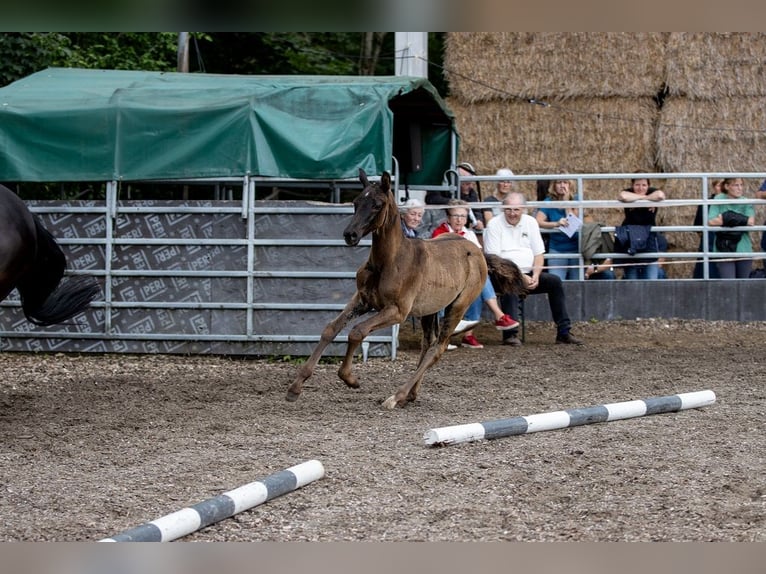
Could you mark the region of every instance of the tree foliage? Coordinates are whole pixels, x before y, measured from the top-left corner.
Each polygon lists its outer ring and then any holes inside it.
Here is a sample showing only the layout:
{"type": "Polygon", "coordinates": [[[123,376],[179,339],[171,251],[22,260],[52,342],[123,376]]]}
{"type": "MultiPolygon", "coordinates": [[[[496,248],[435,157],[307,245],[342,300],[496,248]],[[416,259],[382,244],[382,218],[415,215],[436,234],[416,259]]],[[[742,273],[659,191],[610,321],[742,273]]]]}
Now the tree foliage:
{"type": "Polygon", "coordinates": [[[67,50],[68,40],[64,34],[56,33],[0,33],[0,87],[30,74],[50,66],[52,62],[64,60],[67,56],[67,50]]]}
{"type": "MultiPolygon", "coordinates": [[[[244,74],[386,75],[395,74],[394,32],[334,33],[314,32],[254,33],[232,32],[204,33],[191,33],[189,52],[189,72],[244,74]]],[[[131,32],[67,32],[63,33],[0,33],[0,87],[46,67],[75,67],[97,69],[121,69],[159,71],[177,70],[178,34],[174,32],[135,33],[131,32]]],[[[440,65],[442,58],[442,34],[429,33],[429,57],[438,64],[430,69],[431,80],[442,95],[446,93],[440,65]]]]}
{"type": "Polygon", "coordinates": [[[120,32],[116,33],[65,33],[68,43],[67,57],[54,65],[94,69],[140,70],[155,71],[174,71],[177,67],[177,50],[178,34],[171,32],[149,33],[135,33],[120,32]]]}

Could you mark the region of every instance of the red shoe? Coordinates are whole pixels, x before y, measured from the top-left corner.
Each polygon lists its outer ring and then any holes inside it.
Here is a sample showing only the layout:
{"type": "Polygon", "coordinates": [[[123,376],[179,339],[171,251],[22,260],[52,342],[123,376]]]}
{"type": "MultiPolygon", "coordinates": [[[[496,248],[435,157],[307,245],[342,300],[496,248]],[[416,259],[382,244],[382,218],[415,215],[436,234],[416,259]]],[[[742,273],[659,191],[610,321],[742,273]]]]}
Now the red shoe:
{"type": "Polygon", "coordinates": [[[461,346],[470,348],[479,349],[483,349],[484,347],[475,337],[473,334],[471,334],[464,337],[461,342],[461,346]]]}
{"type": "Polygon", "coordinates": [[[501,330],[506,330],[518,328],[519,322],[512,319],[509,315],[505,314],[499,319],[495,323],[496,329],[501,330]]]}

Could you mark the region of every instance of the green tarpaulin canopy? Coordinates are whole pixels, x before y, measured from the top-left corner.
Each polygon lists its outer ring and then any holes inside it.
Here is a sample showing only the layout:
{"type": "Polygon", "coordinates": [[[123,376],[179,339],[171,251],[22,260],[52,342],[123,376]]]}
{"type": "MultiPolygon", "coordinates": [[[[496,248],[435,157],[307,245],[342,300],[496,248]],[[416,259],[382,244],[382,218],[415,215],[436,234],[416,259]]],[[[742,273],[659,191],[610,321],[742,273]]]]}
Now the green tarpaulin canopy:
{"type": "Polygon", "coordinates": [[[0,181],[89,181],[214,178],[250,175],[301,179],[356,178],[360,167],[372,175],[392,168],[392,156],[396,157],[404,180],[411,184],[438,184],[454,159],[456,142],[454,117],[428,80],[414,77],[286,76],[254,76],[47,68],[0,89],[0,181]]]}

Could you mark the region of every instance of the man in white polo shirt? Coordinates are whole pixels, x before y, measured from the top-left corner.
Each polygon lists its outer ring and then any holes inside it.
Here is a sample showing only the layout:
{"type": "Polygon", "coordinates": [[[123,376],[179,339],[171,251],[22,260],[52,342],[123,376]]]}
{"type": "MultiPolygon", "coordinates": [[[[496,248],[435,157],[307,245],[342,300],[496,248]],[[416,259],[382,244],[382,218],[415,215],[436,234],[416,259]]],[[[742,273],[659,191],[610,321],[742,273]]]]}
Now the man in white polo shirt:
{"type": "MultiPolygon", "coordinates": [[[[582,341],[576,338],[570,333],[571,323],[566,306],[565,295],[561,279],[553,274],[543,271],[545,248],[538,224],[535,218],[525,213],[526,199],[521,192],[510,192],[503,201],[503,213],[489,220],[484,233],[484,251],[489,254],[494,254],[513,261],[525,275],[525,282],[530,295],[547,293],[553,320],[557,327],[556,344],[583,345],[582,341]]],[[[518,298],[514,295],[502,295],[499,300],[502,310],[514,319],[518,320],[518,298]]],[[[522,345],[515,330],[503,331],[503,344],[517,346],[522,345]]]]}

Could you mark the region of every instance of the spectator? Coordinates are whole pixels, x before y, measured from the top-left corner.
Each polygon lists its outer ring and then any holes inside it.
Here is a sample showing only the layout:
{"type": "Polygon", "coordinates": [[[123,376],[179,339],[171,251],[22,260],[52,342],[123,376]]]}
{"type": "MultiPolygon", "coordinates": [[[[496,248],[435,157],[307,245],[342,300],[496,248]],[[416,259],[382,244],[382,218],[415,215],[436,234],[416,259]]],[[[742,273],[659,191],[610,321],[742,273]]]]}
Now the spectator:
{"type": "MultiPolygon", "coordinates": [[[[460,331],[465,323],[474,324],[479,323],[482,307],[482,302],[486,303],[495,316],[495,325],[498,330],[518,329],[519,323],[504,313],[498,304],[495,292],[489,277],[487,277],[480,295],[467,309],[463,320],[455,330],[460,331]]],[[[449,233],[457,233],[481,248],[476,234],[465,226],[469,211],[467,202],[462,200],[452,200],[447,211],[448,220],[434,230],[432,236],[437,237],[442,234],[449,233]]],[[[480,349],[484,347],[475,337],[472,330],[468,330],[464,334],[460,345],[469,348],[480,349]]]]}
{"type": "Polygon", "coordinates": [[[406,201],[400,208],[400,214],[402,229],[406,237],[411,238],[417,238],[419,235],[418,228],[422,221],[425,209],[422,201],[413,198],[406,201]]]}
{"type": "Polygon", "coordinates": [[[551,184],[551,180],[536,180],[536,201],[540,202],[545,200],[548,196],[550,191],[551,184]]]}
{"type": "MultiPolygon", "coordinates": [[[[711,191],[708,197],[711,201],[717,195],[721,193],[721,179],[715,179],[711,181],[711,191]]],[[[693,272],[693,278],[697,279],[704,278],[704,261],[698,260],[695,264],[693,272]]],[[[693,222],[694,226],[702,226],[703,222],[703,205],[698,205],[693,222]]],[[[712,264],[708,270],[708,278],[715,279],[719,278],[717,266],[712,264]]],[[[708,232],[708,249],[712,251],[714,244],[715,236],[715,232],[708,232]]],[[[698,251],[704,252],[704,246],[703,235],[700,231],[699,236],[699,244],[698,251]]]]}
{"type": "MultiPolygon", "coordinates": [[[[460,182],[460,199],[465,201],[476,202],[480,202],[480,189],[477,182],[460,182]]],[[[425,203],[431,205],[442,205],[446,206],[453,198],[451,194],[447,191],[441,190],[429,190],[426,192],[425,203]]],[[[440,209],[429,210],[426,223],[428,228],[433,229],[438,226],[444,217],[440,209]]],[[[471,175],[476,176],[476,171],[472,165],[467,162],[463,162],[456,167],[458,174],[462,177],[471,175]]],[[[482,231],[485,225],[478,216],[471,210],[466,227],[473,228],[482,231]],[[476,227],[479,222],[481,223],[480,227],[476,227]]],[[[445,178],[445,185],[449,183],[445,178]]]]}
{"type": "MultiPolygon", "coordinates": [[[[759,188],[755,194],[755,198],[758,199],[766,200],[766,180],[764,180],[759,188]]],[[[761,235],[760,246],[762,251],[766,253],[766,230],[764,230],[761,235]]],[[[766,220],[763,224],[766,225],[766,220]]]]}
{"type": "MultiPolygon", "coordinates": [[[[743,178],[725,178],[721,184],[721,193],[714,198],[718,201],[708,207],[708,226],[721,227],[716,233],[714,245],[714,252],[719,253],[729,252],[733,253],[752,252],[752,245],[749,232],[740,230],[732,231],[726,229],[732,227],[751,226],[755,225],[755,213],[753,205],[740,201],[744,193],[744,182],[743,178]]],[[[748,278],[752,267],[752,258],[743,258],[739,257],[731,260],[716,260],[719,276],[723,279],[748,278]]]]}
{"type": "MultiPolygon", "coordinates": [[[[481,202],[481,195],[480,182],[468,181],[465,182],[461,181],[460,188],[460,199],[466,202],[473,203],[481,202]]],[[[484,224],[481,210],[477,209],[469,212],[469,227],[475,232],[479,233],[483,232],[484,224]]],[[[457,170],[460,177],[471,176],[477,176],[476,171],[472,164],[464,162],[457,166],[457,170]]]]}
{"type": "MultiPolygon", "coordinates": [[[[667,252],[668,248],[668,243],[667,239],[663,233],[657,233],[657,251],[661,253],[667,252]]],[[[657,259],[658,269],[658,279],[667,279],[667,273],[665,269],[665,265],[667,258],[662,256],[657,259]]]]}
{"type": "MultiPolygon", "coordinates": [[[[651,187],[649,178],[636,178],[631,180],[631,187],[621,191],[618,196],[618,200],[625,203],[630,203],[641,200],[646,200],[654,202],[665,200],[665,194],[663,190],[651,187]]],[[[631,260],[632,264],[625,267],[623,279],[659,279],[659,267],[657,259],[644,259],[631,260]]],[[[657,207],[632,207],[624,209],[625,216],[621,226],[642,226],[646,228],[656,225],[657,207]]],[[[645,251],[658,252],[656,232],[647,232],[645,251]]],[[[619,234],[616,234],[615,251],[631,253],[631,247],[620,240],[619,234]]]]}
{"type": "MultiPolygon", "coordinates": [[[[571,280],[578,279],[579,259],[579,235],[577,231],[571,237],[564,231],[569,225],[568,215],[575,215],[573,208],[553,207],[540,207],[537,211],[535,217],[541,229],[549,229],[554,231],[548,236],[547,253],[552,254],[566,254],[560,257],[551,257],[547,259],[547,266],[550,272],[563,280],[571,280]]],[[[555,180],[550,188],[549,193],[543,202],[560,201],[571,201],[573,197],[570,181],[566,180],[555,180]]]]}
{"type": "MultiPolygon", "coordinates": [[[[484,202],[498,202],[500,205],[510,192],[514,190],[514,182],[511,180],[501,180],[496,182],[495,190],[492,195],[485,199],[484,202]]],[[[484,215],[485,228],[488,223],[493,217],[502,213],[502,209],[499,205],[497,208],[486,208],[483,213],[484,215]]],[[[509,168],[501,168],[496,171],[496,176],[508,177],[512,177],[514,174],[509,168]]]]}
{"type": "MultiPolygon", "coordinates": [[[[503,201],[503,214],[489,221],[484,236],[484,248],[486,253],[498,255],[514,262],[525,275],[525,283],[530,295],[547,294],[552,316],[557,328],[555,343],[582,345],[582,341],[574,337],[570,332],[571,322],[566,306],[565,295],[561,279],[553,274],[543,271],[544,261],[544,246],[538,223],[534,217],[525,213],[526,200],[523,194],[518,192],[510,192],[503,201]]],[[[503,294],[500,299],[502,310],[515,319],[518,319],[518,296],[503,294]]],[[[517,346],[521,345],[516,328],[503,331],[503,344],[517,346]]]]}
{"type": "Polygon", "coordinates": [[[586,280],[612,280],[616,278],[613,268],[613,262],[611,258],[601,256],[600,253],[610,253],[614,251],[613,239],[609,233],[602,231],[602,224],[593,221],[592,216],[586,216],[581,230],[582,244],[581,252],[586,266],[584,273],[586,280]]]}
{"type": "MultiPolygon", "coordinates": [[[[536,180],[536,202],[542,202],[547,198],[550,191],[551,184],[551,180],[536,180]]],[[[545,247],[546,253],[549,252],[549,242],[550,238],[549,234],[543,234],[544,245],[545,247]]],[[[537,211],[533,213],[536,218],[537,215],[537,211]]]]}
{"type": "MultiPolygon", "coordinates": [[[[427,190],[425,197],[425,203],[428,205],[441,205],[446,206],[449,201],[454,198],[449,190],[427,190]]],[[[442,209],[430,209],[425,212],[423,223],[425,230],[429,235],[444,219],[445,213],[442,209]]],[[[444,185],[449,184],[445,178],[444,185]]]]}

